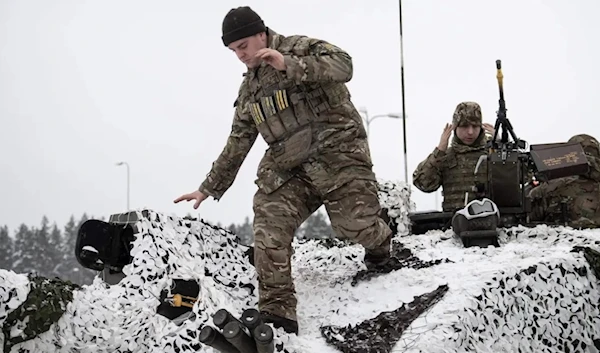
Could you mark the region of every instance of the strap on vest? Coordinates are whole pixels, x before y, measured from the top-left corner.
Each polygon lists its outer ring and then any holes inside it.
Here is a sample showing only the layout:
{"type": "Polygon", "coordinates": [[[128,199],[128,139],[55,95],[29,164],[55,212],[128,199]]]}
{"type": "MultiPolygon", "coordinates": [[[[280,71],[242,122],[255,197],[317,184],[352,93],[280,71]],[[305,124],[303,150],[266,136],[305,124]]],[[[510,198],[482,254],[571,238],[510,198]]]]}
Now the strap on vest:
{"type": "MultiPolygon", "coordinates": [[[[296,105],[302,100],[304,100],[311,110],[316,114],[322,113],[331,109],[331,107],[328,101],[326,93],[322,86],[308,92],[306,86],[302,85],[297,85],[286,88],[286,81],[281,73],[277,70],[277,76],[279,80],[280,89],[285,90],[287,97],[292,104],[296,105]]],[[[297,37],[292,42],[293,45],[302,37],[297,37]]]]}
{"type": "Polygon", "coordinates": [[[290,100],[296,105],[300,100],[304,100],[309,106],[313,111],[316,114],[329,110],[331,108],[325,96],[325,92],[322,87],[316,89],[309,92],[297,92],[290,94],[290,100]]]}

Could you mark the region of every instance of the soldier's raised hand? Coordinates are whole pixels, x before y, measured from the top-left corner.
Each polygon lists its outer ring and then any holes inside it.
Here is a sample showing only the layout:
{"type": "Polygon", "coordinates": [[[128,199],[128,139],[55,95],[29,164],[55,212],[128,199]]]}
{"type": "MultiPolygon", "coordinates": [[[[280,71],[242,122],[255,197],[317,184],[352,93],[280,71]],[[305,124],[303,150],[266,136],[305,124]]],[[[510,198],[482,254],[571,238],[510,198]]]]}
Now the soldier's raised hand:
{"type": "Polygon", "coordinates": [[[450,137],[454,129],[454,125],[453,124],[449,124],[447,123],[445,127],[441,136],[439,144],[437,148],[441,151],[445,152],[448,147],[450,137]]]}
{"type": "Polygon", "coordinates": [[[258,50],[255,56],[268,64],[273,67],[277,70],[282,71],[286,70],[286,66],[283,55],[279,51],[269,48],[265,48],[258,50]]]}
{"type": "Polygon", "coordinates": [[[195,209],[197,209],[201,203],[203,201],[209,196],[205,194],[198,190],[197,190],[191,193],[185,194],[174,200],[174,203],[178,203],[181,201],[189,201],[187,202],[194,200],[196,201],[193,207],[195,209]]]}
{"type": "Polygon", "coordinates": [[[483,122],[482,127],[488,135],[489,135],[493,136],[495,132],[494,126],[488,123],[484,123],[483,122]]]}

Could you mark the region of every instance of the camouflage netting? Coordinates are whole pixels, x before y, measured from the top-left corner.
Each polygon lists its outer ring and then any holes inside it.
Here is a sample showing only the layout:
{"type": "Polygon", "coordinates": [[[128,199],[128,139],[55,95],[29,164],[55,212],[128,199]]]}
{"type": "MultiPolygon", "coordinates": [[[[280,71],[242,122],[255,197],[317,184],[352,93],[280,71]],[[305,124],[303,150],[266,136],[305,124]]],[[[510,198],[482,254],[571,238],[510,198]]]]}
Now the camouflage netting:
{"type": "Polygon", "coordinates": [[[433,276],[446,278],[450,287],[449,293],[427,314],[416,320],[406,332],[398,346],[409,352],[452,352],[463,351],[486,352],[600,352],[600,290],[595,272],[600,260],[600,232],[592,230],[574,230],[570,228],[539,226],[534,228],[515,227],[502,232],[500,238],[500,248],[463,248],[451,232],[431,232],[426,239],[411,236],[403,239],[420,257],[443,257],[462,262],[450,269],[441,264],[433,276]]]}
{"type": "Polygon", "coordinates": [[[416,207],[415,203],[411,201],[411,189],[406,187],[405,182],[378,180],[380,204],[387,210],[387,213],[392,222],[392,230],[398,236],[403,236],[409,234],[409,222],[408,213],[415,211],[416,207]]]}
{"type": "MultiPolygon", "coordinates": [[[[3,307],[0,313],[0,325],[8,324],[4,332],[10,332],[6,338],[12,352],[182,352],[188,351],[213,352],[210,348],[201,346],[196,335],[204,324],[212,325],[212,314],[223,307],[239,318],[244,309],[257,306],[256,272],[246,255],[247,248],[237,243],[235,235],[201,220],[186,220],[149,211],[145,218],[142,212],[138,212],[139,221],[135,225],[138,230],[132,253],[133,262],[124,269],[126,276],[119,284],[109,286],[98,278],[90,285],[74,291],[68,282],[50,288],[49,302],[65,303],[66,307],[57,306],[51,315],[58,315],[60,319],[52,318],[56,323],[48,328],[48,320],[41,320],[29,311],[32,301],[27,298],[31,288],[38,288],[24,275],[0,270],[3,285],[0,290],[3,307]],[[195,280],[200,284],[199,304],[193,308],[194,316],[180,327],[156,313],[161,291],[171,287],[174,279],[195,280]],[[11,326],[14,320],[6,321],[11,312],[29,325],[27,329],[21,324],[11,326]],[[25,337],[24,332],[35,331],[42,332],[36,338],[20,343],[25,337]]],[[[303,272],[300,263],[306,260],[321,269],[326,270],[319,262],[326,250],[322,244],[301,244],[295,241],[295,248],[302,249],[315,245],[319,248],[311,252],[308,259],[295,258],[296,272],[303,272]]],[[[281,329],[276,331],[275,341],[280,352],[284,340],[288,352],[302,352],[311,339],[291,338],[289,342],[281,329]]],[[[393,191],[388,183],[382,194],[395,205],[408,204],[409,189],[400,183],[393,191]]],[[[348,259],[348,252],[357,256],[349,262],[355,264],[355,268],[350,267],[349,277],[361,269],[364,252],[359,246],[340,248],[339,259],[348,259]]],[[[406,214],[396,212],[393,217],[406,220],[406,214]]],[[[317,311],[324,319],[328,314],[317,307],[317,311]]],[[[346,266],[348,262],[339,261],[339,265],[346,266]]]]}
{"type": "Polygon", "coordinates": [[[402,305],[401,307],[393,311],[383,312],[373,319],[366,320],[357,325],[344,327],[334,326],[329,325],[321,327],[321,332],[325,336],[327,341],[331,343],[340,350],[345,353],[360,352],[390,352],[402,335],[404,331],[413,321],[441,299],[448,289],[448,285],[442,285],[433,291],[416,297],[411,303],[402,305]]]}
{"type": "MultiPolygon", "coordinates": [[[[583,351],[594,352],[600,333],[598,273],[600,236],[598,231],[577,231],[567,228],[528,228],[513,228],[501,236],[501,248],[466,248],[450,231],[414,236],[400,232],[394,240],[394,252],[401,260],[393,270],[352,283],[364,269],[362,247],[335,240],[294,241],[293,273],[298,296],[299,336],[287,335],[280,329],[275,331],[276,351],[292,353],[309,352],[458,352],[463,351],[496,352],[528,351],[545,352],[583,351]]],[[[212,314],[223,307],[239,318],[244,309],[257,306],[256,273],[246,254],[247,248],[238,244],[233,234],[201,220],[185,220],[150,211],[135,224],[139,229],[132,254],[135,261],[125,268],[126,277],[118,284],[110,286],[97,279],[93,284],[77,289],[66,284],[51,293],[66,296],[63,301],[48,301],[61,313],[61,303],[67,303],[60,320],[33,339],[18,344],[18,336],[25,332],[24,323],[39,324],[35,316],[25,314],[23,305],[35,286],[27,276],[0,269],[0,324],[15,344],[9,352],[101,352],[134,353],[215,352],[199,343],[198,332],[203,325],[212,325],[212,314]],[[175,279],[196,280],[200,285],[199,303],[193,309],[193,317],[179,326],[156,313],[161,292],[170,287],[175,279]],[[11,314],[18,317],[18,324],[9,324],[11,314]]],[[[382,205],[390,209],[399,229],[408,229],[409,191],[403,184],[381,183],[382,205]]]]}
{"type": "Polygon", "coordinates": [[[518,271],[503,271],[486,284],[480,295],[476,296],[462,312],[462,319],[455,327],[455,346],[480,352],[488,350],[497,351],[508,348],[516,352],[540,352],[547,351],[576,352],[580,351],[587,352],[600,348],[600,318],[599,303],[600,297],[595,277],[588,271],[585,259],[578,258],[569,263],[560,258],[538,263],[518,271]]]}
{"type": "MultiPolygon", "coordinates": [[[[234,234],[200,221],[196,222],[150,212],[148,217],[138,222],[137,227],[141,230],[136,239],[132,253],[134,261],[123,270],[127,276],[117,285],[108,286],[97,277],[93,284],[73,292],[73,299],[60,319],[51,329],[41,334],[35,339],[14,346],[12,352],[67,352],[71,350],[81,352],[173,352],[174,347],[179,347],[183,351],[190,351],[192,346],[198,345],[197,334],[199,327],[209,320],[209,315],[223,306],[235,313],[256,305],[256,282],[254,269],[244,255],[245,248],[236,244],[234,234]],[[189,320],[180,326],[173,325],[168,319],[156,314],[161,291],[170,287],[172,279],[196,279],[200,284],[200,303],[193,308],[197,320],[189,320]]],[[[0,272],[4,277],[7,272],[0,272]]]]}
{"type": "Polygon", "coordinates": [[[26,300],[30,291],[29,281],[28,276],[21,274],[17,274],[12,271],[0,270],[0,326],[3,330],[0,330],[0,347],[5,348],[4,336],[8,333],[16,337],[22,336],[23,330],[23,325],[20,323],[11,326],[3,325],[7,320],[9,315],[15,312],[26,300]]]}

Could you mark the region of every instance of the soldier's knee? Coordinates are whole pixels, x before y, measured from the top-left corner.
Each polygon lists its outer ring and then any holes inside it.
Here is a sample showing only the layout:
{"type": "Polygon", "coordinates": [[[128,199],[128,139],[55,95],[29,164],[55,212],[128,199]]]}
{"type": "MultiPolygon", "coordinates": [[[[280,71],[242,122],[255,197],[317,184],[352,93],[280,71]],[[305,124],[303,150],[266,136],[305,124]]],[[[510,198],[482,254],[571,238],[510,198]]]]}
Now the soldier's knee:
{"type": "Polygon", "coordinates": [[[279,248],[266,247],[262,244],[255,244],[254,255],[255,268],[256,268],[259,279],[272,285],[285,284],[289,283],[291,280],[291,248],[287,247],[277,247],[279,248]]]}
{"type": "Polygon", "coordinates": [[[253,230],[255,243],[255,247],[259,246],[259,244],[265,248],[277,249],[284,248],[290,248],[293,240],[294,234],[297,228],[295,220],[289,217],[272,217],[256,214],[253,223],[253,230]]]}
{"type": "Polygon", "coordinates": [[[388,214],[383,212],[378,198],[376,185],[370,180],[356,180],[346,185],[346,187],[335,191],[339,193],[326,202],[330,216],[332,227],[338,236],[345,238],[362,245],[367,248],[374,248],[378,246],[388,238],[392,232],[386,221],[381,217],[388,214]]]}

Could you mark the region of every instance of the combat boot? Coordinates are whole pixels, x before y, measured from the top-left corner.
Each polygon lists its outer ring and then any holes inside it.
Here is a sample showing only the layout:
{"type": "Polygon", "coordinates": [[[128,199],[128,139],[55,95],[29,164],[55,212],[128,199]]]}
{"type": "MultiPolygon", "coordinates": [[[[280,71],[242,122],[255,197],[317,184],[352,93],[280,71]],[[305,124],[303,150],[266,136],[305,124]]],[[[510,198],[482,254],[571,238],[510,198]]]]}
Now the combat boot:
{"type": "Polygon", "coordinates": [[[298,334],[298,325],[297,321],[293,320],[280,316],[266,312],[261,312],[261,317],[264,323],[271,323],[276,328],[283,328],[285,332],[292,334],[298,334]]]}
{"type": "Polygon", "coordinates": [[[392,258],[391,255],[391,245],[392,235],[390,234],[384,241],[380,246],[374,249],[365,249],[364,262],[368,269],[375,269],[383,267],[389,263],[392,258]]]}

